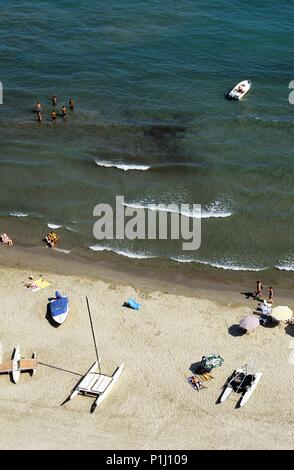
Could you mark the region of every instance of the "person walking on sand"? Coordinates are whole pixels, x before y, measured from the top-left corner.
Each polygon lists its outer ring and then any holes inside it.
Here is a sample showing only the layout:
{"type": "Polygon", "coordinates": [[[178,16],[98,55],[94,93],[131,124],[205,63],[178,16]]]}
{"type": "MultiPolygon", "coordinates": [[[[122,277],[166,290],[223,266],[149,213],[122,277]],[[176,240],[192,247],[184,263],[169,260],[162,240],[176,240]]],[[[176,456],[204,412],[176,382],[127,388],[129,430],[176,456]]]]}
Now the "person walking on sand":
{"type": "Polygon", "coordinates": [[[269,290],[269,296],[268,303],[272,304],[273,302],[273,289],[270,285],[269,290]]]}
{"type": "Polygon", "coordinates": [[[69,100],[69,106],[71,111],[75,110],[74,109],[74,101],[71,97],[69,100]]]}
{"type": "Polygon", "coordinates": [[[67,109],[65,105],[63,105],[62,110],[62,114],[63,118],[66,118],[67,116],[67,109]]]}
{"type": "Polygon", "coordinates": [[[263,295],[262,291],[263,287],[261,281],[259,280],[258,279],[256,287],[256,291],[254,295],[254,299],[258,299],[263,297],[263,295]]]}
{"type": "Polygon", "coordinates": [[[53,122],[55,122],[57,118],[57,114],[55,110],[53,110],[51,114],[51,118],[53,122]]]}
{"type": "Polygon", "coordinates": [[[57,96],[55,95],[53,95],[51,99],[52,103],[52,105],[54,108],[57,104],[57,96]]]}

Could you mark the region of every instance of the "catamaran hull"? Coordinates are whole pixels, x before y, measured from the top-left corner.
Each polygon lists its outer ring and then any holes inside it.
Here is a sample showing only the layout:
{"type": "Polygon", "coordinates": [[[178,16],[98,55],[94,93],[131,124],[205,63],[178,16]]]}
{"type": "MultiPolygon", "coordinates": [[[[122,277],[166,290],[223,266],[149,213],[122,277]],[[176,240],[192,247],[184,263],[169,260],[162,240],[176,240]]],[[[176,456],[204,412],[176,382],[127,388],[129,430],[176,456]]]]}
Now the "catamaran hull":
{"type": "Polygon", "coordinates": [[[255,377],[253,384],[250,387],[245,393],[241,399],[239,405],[239,407],[243,407],[246,404],[256,388],[262,376],[262,373],[259,372],[255,374],[254,373],[255,377]]]}
{"type": "MultiPolygon", "coordinates": [[[[228,382],[228,385],[226,385],[220,399],[220,403],[224,402],[230,395],[232,393],[233,389],[233,388],[228,382]]],[[[236,369],[236,370],[233,375],[231,379],[230,378],[230,383],[234,378],[234,377],[242,373],[243,373],[243,369],[236,369]]]]}
{"type": "Polygon", "coordinates": [[[12,378],[13,382],[16,384],[18,383],[20,376],[21,373],[19,369],[19,362],[21,358],[21,354],[19,345],[17,345],[14,350],[13,353],[12,357],[13,363],[12,378]]]}

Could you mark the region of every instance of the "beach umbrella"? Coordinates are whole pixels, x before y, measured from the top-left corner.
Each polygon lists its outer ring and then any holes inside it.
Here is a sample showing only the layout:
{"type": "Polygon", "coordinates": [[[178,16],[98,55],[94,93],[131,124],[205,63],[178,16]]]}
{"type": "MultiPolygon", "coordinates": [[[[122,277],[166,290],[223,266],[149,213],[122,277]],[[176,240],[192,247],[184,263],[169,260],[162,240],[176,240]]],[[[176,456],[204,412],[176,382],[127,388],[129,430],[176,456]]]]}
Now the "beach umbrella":
{"type": "Polygon", "coordinates": [[[291,309],[289,307],[285,306],[278,306],[272,309],[272,311],[271,316],[278,321],[286,321],[291,319],[293,315],[293,313],[291,309]]]}
{"type": "Polygon", "coordinates": [[[254,330],[255,329],[260,325],[259,321],[259,317],[254,315],[249,315],[251,316],[247,316],[241,319],[240,323],[240,327],[245,330],[250,331],[254,330]]]}
{"type": "Polygon", "coordinates": [[[219,355],[215,354],[211,354],[207,356],[203,356],[201,362],[201,366],[205,369],[210,370],[214,368],[219,367],[223,364],[224,360],[219,355]]]}

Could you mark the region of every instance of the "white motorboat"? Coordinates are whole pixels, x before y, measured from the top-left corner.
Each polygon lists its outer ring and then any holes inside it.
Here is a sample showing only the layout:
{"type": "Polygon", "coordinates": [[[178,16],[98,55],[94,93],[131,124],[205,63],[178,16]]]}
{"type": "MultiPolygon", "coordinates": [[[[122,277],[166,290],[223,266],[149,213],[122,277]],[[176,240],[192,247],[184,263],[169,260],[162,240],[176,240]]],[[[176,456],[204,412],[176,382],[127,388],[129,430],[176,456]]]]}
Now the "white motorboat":
{"type": "Polygon", "coordinates": [[[251,87],[252,83],[250,80],[246,80],[239,82],[228,94],[228,98],[238,100],[240,100],[247,94],[251,87]]]}

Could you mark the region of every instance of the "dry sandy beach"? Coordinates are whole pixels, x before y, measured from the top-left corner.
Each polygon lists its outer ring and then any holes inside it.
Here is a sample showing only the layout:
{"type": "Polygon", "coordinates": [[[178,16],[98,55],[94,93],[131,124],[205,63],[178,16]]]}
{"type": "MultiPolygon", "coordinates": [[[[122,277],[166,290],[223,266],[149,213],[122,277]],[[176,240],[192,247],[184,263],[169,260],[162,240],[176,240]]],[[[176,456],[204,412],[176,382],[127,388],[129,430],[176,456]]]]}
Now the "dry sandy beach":
{"type": "Polygon", "coordinates": [[[39,364],[35,377],[23,374],[18,385],[11,383],[7,375],[0,376],[0,449],[255,449],[292,449],[294,445],[293,423],[294,357],[294,327],[260,328],[252,335],[238,336],[234,325],[255,306],[255,302],[240,295],[216,295],[213,290],[206,289],[192,296],[187,296],[103,281],[92,277],[55,274],[46,271],[36,271],[4,267],[0,269],[0,304],[2,360],[10,358],[13,347],[19,343],[23,355],[28,356],[36,350],[40,362],[73,372],[65,372],[39,364]],[[95,360],[95,354],[85,299],[85,295],[89,297],[103,372],[110,373],[124,361],[125,368],[120,379],[102,405],[90,414],[92,399],[81,396],[61,406],[80,377],[74,374],[84,374],[95,360]],[[241,409],[235,409],[237,397],[233,396],[221,405],[216,403],[226,378],[234,369],[253,359],[264,375],[250,401],[241,409]],[[225,360],[224,365],[213,372],[215,378],[208,384],[208,388],[198,393],[185,381],[191,373],[190,367],[204,355],[213,352],[220,354],[225,360]],[[48,300],[57,288],[70,297],[71,314],[63,326],[55,329],[45,317],[48,300]],[[28,290],[24,285],[30,275],[38,276],[40,273],[51,283],[51,287],[35,293],[28,290]],[[143,305],[138,312],[125,308],[123,304],[131,295],[143,305]]]}

